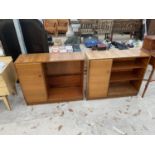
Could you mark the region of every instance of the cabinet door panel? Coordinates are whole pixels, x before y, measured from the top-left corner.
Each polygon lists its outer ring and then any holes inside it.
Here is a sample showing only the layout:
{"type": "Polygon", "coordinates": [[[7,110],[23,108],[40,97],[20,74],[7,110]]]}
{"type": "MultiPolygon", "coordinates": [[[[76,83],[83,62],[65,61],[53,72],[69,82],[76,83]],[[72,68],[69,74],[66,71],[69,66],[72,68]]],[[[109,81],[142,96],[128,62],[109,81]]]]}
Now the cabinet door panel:
{"type": "Polygon", "coordinates": [[[89,64],[88,87],[88,98],[98,98],[107,97],[109,85],[110,76],[111,72],[112,63],[112,59],[107,59],[109,60],[91,60],[89,64]]]}
{"type": "Polygon", "coordinates": [[[42,64],[38,63],[28,63],[26,64],[17,64],[16,66],[19,79],[21,85],[25,98],[28,103],[29,104],[37,102],[45,102],[47,99],[47,92],[45,80],[43,66],[42,68],[42,64]]]}

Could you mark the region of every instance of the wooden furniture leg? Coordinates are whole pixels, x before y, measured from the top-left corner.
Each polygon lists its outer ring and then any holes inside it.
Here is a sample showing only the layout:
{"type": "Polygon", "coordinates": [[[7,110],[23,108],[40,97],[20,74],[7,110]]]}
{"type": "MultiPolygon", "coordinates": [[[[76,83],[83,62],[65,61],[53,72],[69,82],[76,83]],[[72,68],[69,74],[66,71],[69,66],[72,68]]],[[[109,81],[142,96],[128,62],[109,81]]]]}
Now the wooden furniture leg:
{"type": "Polygon", "coordinates": [[[9,111],[11,111],[11,107],[9,102],[7,96],[2,96],[4,97],[0,97],[0,99],[2,99],[5,105],[9,111]]]}
{"type": "Polygon", "coordinates": [[[148,80],[146,84],[143,92],[142,97],[144,97],[146,91],[149,85],[149,84],[151,81],[154,71],[154,67],[152,67],[152,71],[151,72],[148,80]]]}

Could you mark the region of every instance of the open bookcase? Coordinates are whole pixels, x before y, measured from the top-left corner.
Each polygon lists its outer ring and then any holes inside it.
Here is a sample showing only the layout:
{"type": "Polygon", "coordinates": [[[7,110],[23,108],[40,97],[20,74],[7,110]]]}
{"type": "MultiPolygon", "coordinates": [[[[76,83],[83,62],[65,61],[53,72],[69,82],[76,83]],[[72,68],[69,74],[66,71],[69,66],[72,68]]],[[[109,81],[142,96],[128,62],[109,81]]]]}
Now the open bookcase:
{"type": "Polygon", "coordinates": [[[112,66],[110,79],[109,86],[108,96],[112,97],[113,96],[120,96],[135,95],[137,94],[140,88],[141,83],[143,79],[143,78],[149,58],[126,58],[124,59],[114,59],[113,62],[112,66]]]}
{"type": "Polygon", "coordinates": [[[44,66],[46,83],[47,89],[48,94],[47,99],[49,102],[64,101],[75,100],[82,99],[83,97],[83,68],[84,62],[82,61],[69,61],[65,62],[55,62],[45,63],[44,66]]]}
{"type": "Polygon", "coordinates": [[[50,54],[48,53],[32,54],[20,55],[16,61],[15,63],[19,79],[24,96],[26,101],[28,105],[43,103],[56,102],[68,101],[79,100],[83,99],[83,80],[84,60],[84,56],[81,51],[77,53],[54,53],[50,54]]]}
{"type": "Polygon", "coordinates": [[[87,70],[88,68],[87,75],[87,99],[94,99],[112,97],[131,96],[136,95],[139,91],[145,72],[150,59],[150,55],[147,53],[143,51],[139,50],[129,50],[119,51],[115,50],[117,51],[111,51],[99,52],[95,51],[86,53],[87,57],[87,70]]]}

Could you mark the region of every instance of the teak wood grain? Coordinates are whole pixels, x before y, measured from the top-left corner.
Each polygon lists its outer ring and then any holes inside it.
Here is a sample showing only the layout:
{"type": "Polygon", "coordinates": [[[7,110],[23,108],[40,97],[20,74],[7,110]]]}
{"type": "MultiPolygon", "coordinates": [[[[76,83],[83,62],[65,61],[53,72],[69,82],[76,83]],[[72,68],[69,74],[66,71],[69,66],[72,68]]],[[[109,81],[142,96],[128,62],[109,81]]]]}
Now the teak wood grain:
{"type": "Polygon", "coordinates": [[[47,63],[45,64],[47,75],[61,75],[76,74],[81,74],[81,61],[66,61],[64,62],[55,62],[47,63]]]}
{"type": "Polygon", "coordinates": [[[131,84],[130,82],[121,82],[119,83],[114,83],[110,84],[109,90],[108,93],[108,97],[113,97],[128,96],[132,96],[137,94],[138,92],[136,88],[132,85],[131,84]]]}
{"type": "Polygon", "coordinates": [[[45,54],[40,53],[42,54],[32,54],[22,55],[17,59],[15,63],[20,82],[23,92],[23,93],[28,105],[35,104],[51,102],[60,102],[65,101],[78,100],[83,98],[83,81],[84,59],[84,54],[82,53],[61,53],[45,54]]]}
{"type": "Polygon", "coordinates": [[[120,50],[105,51],[101,52],[95,51],[90,51],[86,52],[86,54],[89,60],[98,59],[112,59],[125,58],[129,58],[144,57],[148,57],[150,56],[149,53],[146,52],[142,50],[132,49],[134,50],[124,50],[118,51],[120,50]]]}
{"type": "Polygon", "coordinates": [[[46,53],[30,54],[24,54],[19,56],[16,61],[15,64],[22,63],[41,63],[56,62],[71,61],[77,61],[82,60],[82,62],[85,58],[85,55],[81,52],[74,53],[70,52],[72,53],[46,53]]]}
{"type": "Polygon", "coordinates": [[[137,94],[139,90],[148,64],[150,59],[150,54],[149,54],[143,50],[126,50],[122,51],[116,51],[96,52],[98,51],[90,52],[86,52],[88,68],[87,74],[88,78],[87,79],[87,99],[99,98],[110,97],[115,97],[128,96],[135,95],[137,94]]]}
{"type": "Polygon", "coordinates": [[[48,85],[51,87],[75,87],[73,86],[77,87],[80,87],[81,85],[81,75],[65,75],[67,76],[61,75],[57,75],[59,76],[48,76],[48,85]]]}
{"type": "Polygon", "coordinates": [[[110,60],[91,60],[89,63],[89,70],[88,87],[88,98],[99,98],[106,97],[108,92],[110,76],[111,73],[112,59],[108,59],[110,60]]]}
{"type": "Polygon", "coordinates": [[[43,68],[41,63],[29,63],[27,64],[20,64],[16,65],[17,71],[19,78],[20,83],[22,87],[23,92],[26,100],[28,103],[43,102],[47,100],[47,92],[46,85],[45,81],[43,68]]]}

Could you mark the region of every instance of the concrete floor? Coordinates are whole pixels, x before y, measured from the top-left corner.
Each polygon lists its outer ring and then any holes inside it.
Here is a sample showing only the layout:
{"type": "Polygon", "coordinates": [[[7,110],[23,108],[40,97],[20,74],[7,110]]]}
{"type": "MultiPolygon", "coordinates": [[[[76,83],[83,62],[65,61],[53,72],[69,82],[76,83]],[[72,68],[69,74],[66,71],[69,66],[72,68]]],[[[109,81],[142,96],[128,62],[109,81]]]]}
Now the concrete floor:
{"type": "MultiPolygon", "coordinates": [[[[80,101],[68,102],[53,104],[46,104],[31,106],[27,106],[25,102],[19,85],[17,85],[18,95],[16,96],[10,96],[9,99],[13,108],[11,112],[6,110],[5,106],[0,101],[0,134],[72,134],[76,135],[87,134],[155,134],[155,97],[154,93],[155,87],[155,82],[151,83],[147,92],[144,98],[141,98],[141,94],[145,83],[144,81],[140,92],[138,96],[131,97],[127,97],[108,99],[85,101],[87,100],[80,101]]],[[[150,73],[150,69],[148,68],[146,76],[150,73]]]]}

